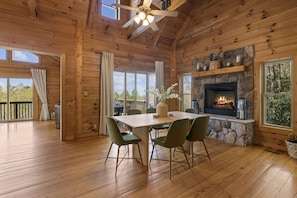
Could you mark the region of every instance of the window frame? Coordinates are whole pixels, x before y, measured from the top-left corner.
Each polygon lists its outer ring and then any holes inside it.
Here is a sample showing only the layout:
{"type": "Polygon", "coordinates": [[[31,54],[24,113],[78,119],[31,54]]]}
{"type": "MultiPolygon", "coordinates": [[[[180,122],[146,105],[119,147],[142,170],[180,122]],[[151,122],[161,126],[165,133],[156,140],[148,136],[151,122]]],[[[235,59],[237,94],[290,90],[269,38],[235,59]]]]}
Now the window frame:
{"type": "Polygon", "coordinates": [[[33,53],[29,51],[23,50],[21,50],[15,49],[11,51],[11,60],[15,62],[20,62],[32,64],[39,64],[40,62],[40,56],[33,53]],[[15,52],[22,52],[30,54],[33,56],[35,56],[37,58],[37,62],[33,62],[24,60],[19,60],[15,59],[15,52]]]}
{"type": "Polygon", "coordinates": [[[181,91],[179,91],[181,99],[180,103],[180,107],[181,111],[185,111],[187,108],[191,108],[192,97],[192,93],[193,81],[192,74],[190,73],[185,73],[180,76],[180,85],[179,90],[181,91]],[[184,94],[184,78],[186,77],[190,77],[191,80],[190,85],[190,89],[189,87],[190,93],[184,94]],[[190,96],[189,107],[185,107],[185,95],[190,96]]]}
{"type": "MultiPolygon", "coordinates": [[[[102,2],[101,5],[101,16],[104,17],[109,18],[107,19],[118,20],[119,22],[120,18],[120,8],[114,7],[109,4],[107,4],[102,1],[100,2],[102,2]],[[116,16],[112,17],[106,15],[103,15],[103,11],[104,7],[108,9],[114,10],[115,11],[115,15],[116,16]]],[[[115,3],[120,4],[120,0],[115,0],[115,3]]]]}
{"type": "MultiPolygon", "coordinates": [[[[127,111],[127,98],[126,94],[128,90],[127,89],[127,74],[134,74],[134,84],[135,82],[134,88],[137,92],[137,75],[147,75],[145,76],[146,80],[146,84],[145,87],[147,91],[149,89],[150,82],[149,84],[149,76],[151,75],[155,75],[155,73],[147,72],[126,71],[124,71],[114,70],[114,72],[123,73],[124,75],[124,82],[123,87],[124,85],[124,90],[123,90],[125,94],[124,93],[123,106],[124,106],[123,113],[126,113],[127,111]]],[[[142,111],[144,111],[148,108],[150,108],[149,99],[149,93],[147,92],[145,94],[144,109],[139,109],[142,111]]],[[[133,98],[135,99],[133,108],[137,108],[136,107],[137,98],[133,98]]],[[[154,103],[156,106],[156,100],[154,96],[154,103]]],[[[115,93],[114,87],[113,86],[113,96],[115,93]]],[[[114,79],[114,75],[113,73],[113,77],[114,79]]],[[[115,85],[116,84],[112,85],[115,86],[115,85]]],[[[146,112],[142,112],[144,113],[146,112]]],[[[155,81],[155,78],[154,79],[155,81]]]]}
{"type": "Polygon", "coordinates": [[[293,68],[294,70],[293,63],[293,58],[281,58],[283,59],[271,60],[265,61],[261,63],[261,72],[262,74],[260,75],[262,79],[260,82],[261,82],[261,101],[262,105],[261,112],[262,117],[261,122],[262,126],[272,128],[293,129],[293,115],[294,111],[293,102],[293,96],[294,92],[293,87],[293,68]],[[277,93],[273,93],[267,92],[266,87],[267,82],[266,81],[266,66],[269,64],[273,64],[282,63],[284,62],[288,62],[289,64],[290,70],[289,75],[290,73],[290,92],[277,93]],[[267,119],[265,98],[268,97],[279,96],[290,94],[290,104],[291,102],[290,109],[290,126],[280,125],[278,124],[268,123],[266,119],[266,117],[267,119]]]}

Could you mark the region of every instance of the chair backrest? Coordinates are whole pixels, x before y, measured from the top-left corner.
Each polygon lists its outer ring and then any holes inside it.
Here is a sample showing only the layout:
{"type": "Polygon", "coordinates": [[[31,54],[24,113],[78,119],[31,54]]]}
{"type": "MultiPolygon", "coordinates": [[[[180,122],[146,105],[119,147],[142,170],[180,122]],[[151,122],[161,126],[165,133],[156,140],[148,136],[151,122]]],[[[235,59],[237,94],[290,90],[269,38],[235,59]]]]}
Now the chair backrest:
{"type": "Polygon", "coordinates": [[[127,115],[141,114],[141,110],[137,109],[130,109],[127,111],[127,115]]]}
{"type": "Polygon", "coordinates": [[[156,113],[156,108],[148,108],[147,110],[146,108],[146,113],[156,113]]]}
{"type": "Polygon", "coordinates": [[[187,133],[189,129],[189,119],[179,119],[181,120],[176,120],[170,125],[166,138],[164,142],[164,146],[168,148],[171,148],[181,146],[183,145],[186,139],[187,133]]]}
{"type": "Polygon", "coordinates": [[[192,123],[190,130],[188,134],[187,139],[191,141],[199,141],[203,140],[206,136],[208,128],[209,122],[209,116],[205,116],[203,117],[199,117],[195,119],[192,123]]]}
{"type": "Polygon", "coordinates": [[[112,142],[118,145],[122,145],[124,141],[123,139],[120,131],[115,120],[110,117],[106,117],[106,122],[107,128],[109,135],[110,138],[112,142]]]}
{"type": "Polygon", "coordinates": [[[196,113],[197,114],[198,113],[198,109],[189,108],[185,110],[185,112],[192,113],[196,113]]]}

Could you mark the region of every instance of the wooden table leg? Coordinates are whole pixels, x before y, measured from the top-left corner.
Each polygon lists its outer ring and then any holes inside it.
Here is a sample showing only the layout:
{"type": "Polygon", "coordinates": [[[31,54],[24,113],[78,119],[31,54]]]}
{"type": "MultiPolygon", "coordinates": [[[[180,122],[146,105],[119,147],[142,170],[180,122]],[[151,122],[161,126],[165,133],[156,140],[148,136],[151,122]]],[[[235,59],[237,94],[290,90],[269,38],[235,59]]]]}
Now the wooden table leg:
{"type": "MultiPolygon", "coordinates": [[[[132,130],[133,134],[141,139],[140,145],[140,149],[142,157],[143,164],[146,166],[148,166],[149,150],[149,134],[148,127],[143,127],[139,128],[133,128],[132,130]]],[[[139,154],[137,145],[133,145],[133,153],[134,157],[139,158],[139,154]]]]}

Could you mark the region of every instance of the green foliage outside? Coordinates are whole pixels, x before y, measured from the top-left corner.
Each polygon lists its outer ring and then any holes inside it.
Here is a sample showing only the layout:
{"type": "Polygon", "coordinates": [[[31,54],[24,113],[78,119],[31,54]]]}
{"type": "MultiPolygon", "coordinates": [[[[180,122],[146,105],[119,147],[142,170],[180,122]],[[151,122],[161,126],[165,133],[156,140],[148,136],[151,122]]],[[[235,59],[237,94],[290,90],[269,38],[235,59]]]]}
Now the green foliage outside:
{"type": "MultiPolygon", "coordinates": [[[[15,86],[10,86],[10,95],[9,100],[10,98],[10,102],[25,101],[32,101],[32,95],[33,91],[32,90],[32,86],[25,86],[21,83],[15,86]]],[[[3,88],[5,87],[0,86],[0,102],[6,102],[7,100],[7,93],[6,89],[3,88]]]]}
{"type": "Polygon", "coordinates": [[[291,87],[291,67],[290,60],[284,60],[286,61],[271,62],[265,64],[265,87],[264,100],[265,124],[269,124],[274,125],[289,127],[291,126],[291,102],[292,98],[291,87]]]}

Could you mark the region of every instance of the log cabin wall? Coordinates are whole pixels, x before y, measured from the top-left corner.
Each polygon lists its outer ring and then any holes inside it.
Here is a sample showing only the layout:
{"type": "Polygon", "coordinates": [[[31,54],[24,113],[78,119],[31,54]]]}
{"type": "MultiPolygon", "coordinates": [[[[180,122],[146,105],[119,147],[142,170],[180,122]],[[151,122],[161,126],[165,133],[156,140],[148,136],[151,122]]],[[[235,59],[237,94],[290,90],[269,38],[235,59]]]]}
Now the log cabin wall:
{"type": "MultiPolygon", "coordinates": [[[[149,47],[145,45],[129,41],[125,38],[109,36],[114,33],[107,31],[102,28],[105,25],[98,22],[95,26],[101,26],[100,29],[94,28],[96,30],[86,29],[83,32],[83,53],[82,62],[83,66],[82,68],[83,72],[82,79],[84,91],[88,91],[88,96],[82,98],[82,104],[83,108],[82,117],[82,128],[81,133],[78,134],[78,137],[82,137],[98,135],[98,130],[97,126],[99,126],[100,89],[101,56],[103,51],[106,51],[114,54],[114,70],[118,71],[141,72],[153,73],[155,70],[155,60],[164,61],[164,69],[165,85],[169,85],[171,83],[170,79],[171,51],[164,49],[160,49],[156,47],[149,47]]],[[[175,103],[170,103],[168,107],[172,110],[176,110],[177,108],[175,103]]],[[[114,28],[110,28],[111,32],[114,28]]]]}
{"type": "MultiPolygon", "coordinates": [[[[127,40],[127,31],[114,21],[103,18],[101,18],[96,3],[100,3],[100,1],[41,1],[13,1],[5,0],[0,2],[0,46],[7,48],[28,50],[33,52],[56,56],[60,57],[60,65],[61,79],[60,84],[62,111],[61,115],[62,119],[62,140],[69,140],[84,137],[98,135],[99,122],[100,64],[102,51],[108,51],[115,54],[115,69],[125,71],[135,71],[154,72],[154,62],[157,60],[164,62],[165,70],[165,86],[168,86],[174,78],[170,72],[171,62],[171,47],[165,45],[149,47],[145,44],[127,40]],[[83,96],[87,90],[87,96],[83,96]],[[87,14],[90,9],[90,15],[87,14]]],[[[150,36],[143,38],[137,38],[134,40],[148,43],[152,41],[150,36]]],[[[172,110],[176,110],[176,104],[168,106],[172,110]]],[[[56,94],[55,98],[60,97],[56,94]]]]}
{"type": "MultiPolygon", "coordinates": [[[[38,6],[38,12],[30,12],[29,5],[24,1],[0,1],[0,24],[1,28],[0,35],[0,46],[5,47],[28,50],[35,52],[61,57],[61,72],[62,101],[59,101],[63,104],[62,109],[62,127],[63,135],[62,139],[67,140],[75,138],[75,132],[77,127],[74,115],[76,96],[75,78],[74,67],[74,43],[75,21],[71,15],[60,10],[69,9],[62,1],[60,4],[54,4],[53,2],[43,1],[44,4],[38,6]],[[49,12],[54,6],[57,11],[53,14],[49,12]]],[[[88,5],[81,2],[76,2],[77,6],[82,8],[88,5]]]]}
{"type": "MultiPolygon", "coordinates": [[[[286,0],[282,1],[276,0],[267,1],[249,0],[203,0],[193,9],[197,10],[189,16],[191,19],[177,47],[177,76],[185,73],[196,72],[192,61],[198,58],[208,56],[213,53],[215,54],[226,51],[232,50],[254,44],[255,50],[254,77],[254,107],[255,129],[254,143],[277,150],[286,150],[284,142],[289,132],[296,131],[297,125],[297,112],[295,107],[293,111],[293,128],[289,130],[278,128],[266,127],[262,125],[260,107],[261,109],[260,92],[261,81],[260,72],[260,64],[265,61],[289,57],[294,58],[294,68],[296,68],[297,54],[297,35],[296,28],[297,22],[296,18],[297,8],[297,1],[291,0],[286,0]]],[[[293,84],[297,83],[297,70],[293,69],[293,84]]],[[[294,107],[296,106],[296,100],[297,92],[294,84],[294,107]]],[[[199,77],[194,79],[199,82],[199,77]]]]}
{"type": "MultiPolygon", "coordinates": [[[[32,78],[30,69],[43,69],[47,71],[47,77],[46,81],[47,85],[47,96],[48,102],[49,112],[54,112],[55,110],[54,108],[56,104],[60,102],[60,62],[58,57],[39,54],[39,63],[29,63],[16,61],[12,61],[12,51],[7,48],[7,60],[0,60],[0,71],[1,69],[0,77],[11,78],[32,78]]],[[[36,89],[34,89],[33,98],[33,108],[34,112],[33,115],[33,120],[39,120],[42,103],[39,98],[36,89]]]]}

